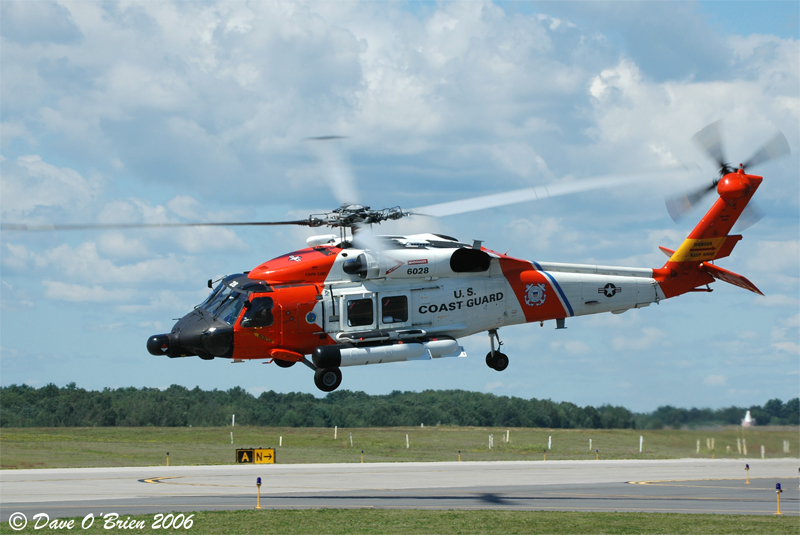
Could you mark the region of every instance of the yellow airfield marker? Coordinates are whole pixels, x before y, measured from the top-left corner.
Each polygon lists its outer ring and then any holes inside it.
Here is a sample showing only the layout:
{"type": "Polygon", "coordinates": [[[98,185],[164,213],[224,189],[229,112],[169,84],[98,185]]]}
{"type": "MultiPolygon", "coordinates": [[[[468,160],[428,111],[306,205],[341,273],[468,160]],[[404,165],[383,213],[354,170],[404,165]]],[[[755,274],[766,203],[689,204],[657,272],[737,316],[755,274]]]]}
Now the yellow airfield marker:
{"type": "Polygon", "coordinates": [[[261,477],[257,477],[257,484],[256,482],[257,488],[257,504],[255,508],[256,509],[261,509],[260,502],[260,493],[261,481],[261,477]]]}
{"type": "Polygon", "coordinates": [[[781,511],[780,510],[780,494],[782,493],[781,484],[776,482],[777,507],[777,510],[776,515],[782,515],[781,511]]]}
{"type": "Polygon", "coordinates": [[[458,461],[461,462],[461,452],[459,449],[458,454],[458,461]]]}
{"type": "Polygon", "coordinates": [[[166,465],[168,466],[170,465],[169,460],[169,452],[167,452],[166,457],[166,465]]]}
{"type": "Polygon", "coordinates": [[[747,463],[745,468],[747,477],[746,480],[746,484],[750,484],[749,477],[749,463],[748,465],[747,463]]]}

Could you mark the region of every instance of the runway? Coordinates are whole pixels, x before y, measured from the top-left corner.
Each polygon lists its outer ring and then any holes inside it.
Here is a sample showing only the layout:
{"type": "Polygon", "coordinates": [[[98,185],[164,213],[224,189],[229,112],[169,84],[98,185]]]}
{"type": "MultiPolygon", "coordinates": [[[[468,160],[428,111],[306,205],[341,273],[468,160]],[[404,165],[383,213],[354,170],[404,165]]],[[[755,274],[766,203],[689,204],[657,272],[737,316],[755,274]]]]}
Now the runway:
{"type": "Polygon", "coordinates": [[[261,504],[263,508],[340,508],[493,509],[581,511],[627,511],[738,514],[773,514],[776,509],[775,483],[782,484],[781,509],[787,515],[800,515],[799,459],[705,460],[685,459],[675,460],[401,463],[193,466],[23,470],[0,471],[0,520],[6,521],[13,512],[22,512],[29,518],[38,513],[46,513],[51,519],[114,512],[122,515],[253,508],[256,500],[256,477],[262,477],[261,504]],[[745,461],[750,465],[750,484],[745,484],[745,461]]]}

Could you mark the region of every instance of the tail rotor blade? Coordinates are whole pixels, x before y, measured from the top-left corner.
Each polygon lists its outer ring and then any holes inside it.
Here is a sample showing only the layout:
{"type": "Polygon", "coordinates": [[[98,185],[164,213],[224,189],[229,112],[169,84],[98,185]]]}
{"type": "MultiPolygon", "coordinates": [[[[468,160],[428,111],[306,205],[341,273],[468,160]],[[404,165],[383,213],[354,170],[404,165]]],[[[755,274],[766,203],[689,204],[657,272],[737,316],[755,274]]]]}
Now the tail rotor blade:
{"type": "Polygon", "coordinates": [[[721,169],[727,166],[722,145],[722,137],[721,130],[722,122],[720,120],[710,124],[699,131],[692,137],[693,141],[709,155],[718,164],[721,169]]]}
{"type": "Polygon", "coordinates": [[[714,190],[716,186],[716,181],[710,185],[694,191],[666,199],[665,203],[669,214],[673,221],[677,222],[688,213],[693,210],[696,205],[707,195],[714,190]]]}
{"type": "Polygon", "coordinates": [[[762,147],[742,165],[746,169],[752,166],[758,165],[764,162],[784,156],[791,152],[788,142],[781,131],[777,131],[775,135],[762,147]]]}
{"type": "Polygon", "coordinates": [[[739,218],[734,225],[733,232],[739,233],[755,224],[765,216],[764,212],[751,200],[749,204],[745,208],[739,218]]]}

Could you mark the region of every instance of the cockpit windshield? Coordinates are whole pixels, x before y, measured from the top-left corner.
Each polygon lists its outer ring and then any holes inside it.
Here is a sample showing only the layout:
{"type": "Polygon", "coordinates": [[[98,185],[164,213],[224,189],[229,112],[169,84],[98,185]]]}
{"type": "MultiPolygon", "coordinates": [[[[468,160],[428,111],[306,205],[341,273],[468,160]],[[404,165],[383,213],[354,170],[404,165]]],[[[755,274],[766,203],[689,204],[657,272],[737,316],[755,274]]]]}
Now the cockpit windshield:
{"type": "MultiPolygon", "coordinates": [[[[247,299],[253,292],[262,293],[268,293],[273,291],[271,287],[263,281],[249,279],[245,273],[226,276],[205,300],[195,308],[229,324],[233,325],[238,317],[247,299]]],[[[273,301],[268,299],[270,303],[273,301]]]]}
{"type": "Polygon", "coordinates": [[[219,305],[214,312],[215,317],[231,325],[236,321],[247,299],[247,295],[236,291],[231,291],[219,305]]]}
{"type": "Polygon", "coordinates": [[[197,307],[210,312],[213,312],[219,304],[219,303],[223,298],[221,294],[224,288],[230,290],[224,283],[220,283],[209,296],[206,300],[197,307]]]}
{"type": "Polygon", "coordinates": [[[231,325],[235,322],[247,298],[247,293],[240,292],[230,287],[225,282],[221,282],[206,300],[197,307],[219,319],[231,325]]]}

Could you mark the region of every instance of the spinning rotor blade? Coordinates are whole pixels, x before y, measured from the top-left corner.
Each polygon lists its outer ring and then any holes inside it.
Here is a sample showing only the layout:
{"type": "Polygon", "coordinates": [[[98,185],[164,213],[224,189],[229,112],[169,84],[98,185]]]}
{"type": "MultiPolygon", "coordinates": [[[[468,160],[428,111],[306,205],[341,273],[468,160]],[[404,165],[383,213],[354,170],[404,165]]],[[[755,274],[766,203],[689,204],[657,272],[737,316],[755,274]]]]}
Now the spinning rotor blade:
{"type": "Polygon", "coordinates": [[[310,218],[306,220],[283,221],[277,222],[223,222],[201,223],[163,223],[141,224],[137,223],[127,224],[26,224],[4,223],[0,226],[0,230],[7,231],[48,231],[71,230],[97,230],[120,229],[198,227],[248,226],[262,226],[295,225],[314,227],[319,226],[325,223],[320,220],[310,218]]]}
{"type": "Polygon", "coordinates": [[[722,144],[721,128],[722,120],[710,124],[699,131],[691,139],[697,144],[718,164],[721,171],[727,168],[728,164],[725,159],[722,144]]]}
{"type": "MultiPolygon", "coordinates": [[[[721,121],[717,121],[702,129],[692,138],[707,154],[719,164],[720,177],[712,182],[711,186],[706,186],[688,193],[679,195],[666,200],[666,207],[673,221],[677,222],[700,202],[702,198],[714,190],[719,180],[722,176],[735,171],[725,161],[721,138],[721,121]]],[[[791,153],[787,140],[781,131],[777,131],[773,137],[758,150],[741,166],[745,169],[791,153]]],[[[736,224],[738,231],[743,230],[756,223],[763,217],[763,213],[751,203],[745,209],[736,224]]]]}
{"type": "Polygon", "coordinates": [[[752,166],[755,166],[769,160],[778,158],[787,155],[791,152],[788,142],[781,131],[777,131],[773,138],[769,141],[743,164],[742,164],[745,169],[752,166]]]}
{"type": "Polygon", "coordinates": [[[751,200],[745,208],[734,225],[732,232],[739,233],[753,225],[762,219],[765,215],[763,211],[751,200]]]}
{"type": "Polygon", "coordinates": [[[347,139],[346,136],[330,135],[331,136],[308,137],[305,141],[313,141],[312,149],[318,158],[322,168],[322,172],[334,197],[341,204],[358,204],[359,200],[358,190],[355,179],[350,167],[347,163],[342,150],[336,142],[341,139],[347,139]]]}
{"type": "Polygon", "coordinates": [[[632,183],[644,180],[643,175],[631,176],[608,175],[600,177],[570,182],[564,182],[547,185],[521,189],[503,193],[482,196],[461,200],[430,205],[410,210],[413,215],[423,215],[439,217],[464,213],[554,197],[598,189],[613,187],[632,183]]]}
{"type": "Polygon", "coordinates": [[[716,187],[716,181],[709,185],[689,193],[679,195],[666,200],[666,206],[669,213],[674,222],[678,222],[685,215],[694,209],[694,208],[705,196],[713,191],[716,187]]]}

